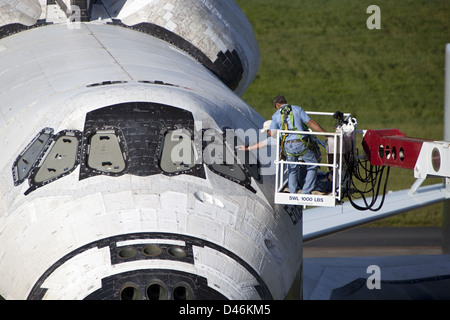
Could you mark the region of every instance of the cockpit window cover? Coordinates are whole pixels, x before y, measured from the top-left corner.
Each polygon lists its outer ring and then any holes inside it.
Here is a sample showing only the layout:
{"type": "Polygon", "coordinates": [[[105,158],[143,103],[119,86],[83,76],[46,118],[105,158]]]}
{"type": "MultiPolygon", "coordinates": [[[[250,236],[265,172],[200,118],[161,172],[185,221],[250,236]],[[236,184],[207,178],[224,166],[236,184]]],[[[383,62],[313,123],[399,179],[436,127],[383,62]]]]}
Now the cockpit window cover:
{"type": "Polygon", "coordinates": [[[160,168],[167,174],[172,174],[184,172],[195,167],[195,166],[198,161],[198,156],[195,151],[193,134],[189,130],[181,128],[182,129],[169,130],[163,135],[160,159],[160,168]]]}
{"type": "Polygon", "coordinates": [[[31,172],[40,161],[44,155],[50,144],[52,140],[53,134],[53,128],[43,128],[35,137],[20,154],[13,163],[12,170],[15,187],[19,185],[30,176],[31,172]]]}
{"type": "Polygon", "coordinates": [[[257,193],[252,186],[251,188],[251,182],[250,175],[248,171],[238,158],[232,144],[228,144],[224,133],[212,129],[204,130],[203,137],[203,160],[210,170],[221,176],[244,186],[252,192],[257,193]]]}
{"type": "MultiPolygon", "coordinates": [[[[242,164],[248,173],[256,180],[262,184],[262,177],[260,174],[260,169],[261,165],[259,161],[256,156],[252,153],[247,151],[248,152],[242,151],[235,151],[234,153],[237,159],[238,159],[238,163],[242,164]]],[[[234,130],[228,127],[225,127],[222,129],[225,134],[227,143],[233,147],[233,150],[236,150],[235,146],[242,145],[246,145],[248,141],[242,141],[240,137],[236,134],[234,130]]]]}
{"type": "Polygon", "coordinates": [[[109,129],[111,130],[99,130],[90,136],[90,143],[89,154],[87,158],[87,163],[88,167],[102,172],[113,174],[119,174],[125,170],[126,164],[124,156],[124,147],[121,146],[122,138],[119,130],[109,129]]]}
{"type": "Polygon", "coordinates": [[[36,189],[63,177],[73,172],[79,163],[81,148],[81,132],[76,130],[62,130],[57,135],[50,137],[51,143],[44,155],[41,156],[42,159],[38,165],[33,170],[29,182],[30,188],[24,193],[27,194],[36,189]]]}

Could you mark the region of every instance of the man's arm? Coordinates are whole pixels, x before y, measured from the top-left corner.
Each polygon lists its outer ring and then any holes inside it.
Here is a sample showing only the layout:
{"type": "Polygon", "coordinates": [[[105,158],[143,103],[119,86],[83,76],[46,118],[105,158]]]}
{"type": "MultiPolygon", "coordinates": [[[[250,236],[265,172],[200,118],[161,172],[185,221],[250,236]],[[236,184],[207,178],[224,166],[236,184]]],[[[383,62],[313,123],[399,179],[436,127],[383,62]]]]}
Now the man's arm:
{"type": "Polygon", "coordinates": [[[317,122],[312,119],[310,119],[307,124],[307,125],[315,131],[322,132],[326,132],[317,122]]]}
{"type": "Polygon", "coordinates": [[[258,149],[262,148],[267,146],[267,140],[263,140],[256,144],[249,146],[240,145],[236,147],[237,149],[242,151],[242,150],[246,151],[258,149]]]}

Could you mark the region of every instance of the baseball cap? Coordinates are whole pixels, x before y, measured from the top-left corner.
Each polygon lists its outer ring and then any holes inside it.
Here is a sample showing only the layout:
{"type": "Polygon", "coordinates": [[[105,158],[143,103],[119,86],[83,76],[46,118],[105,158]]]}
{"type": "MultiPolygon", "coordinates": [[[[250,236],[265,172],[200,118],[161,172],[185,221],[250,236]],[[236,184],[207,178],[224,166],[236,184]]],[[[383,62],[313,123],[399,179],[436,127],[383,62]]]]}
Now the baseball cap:
{"type": "Polygon", "coordinates": [[[263,133],[270,129],[270,126],[272,122],[272,120],[269,120],[265,121],[262,129],[260,129],[260,132],[263,133]]]}

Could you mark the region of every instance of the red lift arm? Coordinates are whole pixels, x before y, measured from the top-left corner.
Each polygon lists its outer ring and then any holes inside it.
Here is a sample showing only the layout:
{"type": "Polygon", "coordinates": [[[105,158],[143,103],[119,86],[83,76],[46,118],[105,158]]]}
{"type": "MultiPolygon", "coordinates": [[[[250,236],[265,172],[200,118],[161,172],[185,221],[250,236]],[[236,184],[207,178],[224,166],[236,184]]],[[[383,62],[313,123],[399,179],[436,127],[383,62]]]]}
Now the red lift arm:
{"type": "Polygon", "coordinates": [[[363,139],[363,147],[367,157],[372,165],[398,167],[414,170],[414,177],[418,179],[419,185],[427,176],[444,177],[450,184],[450,142],[442,141],[436,141],[407,137],[400,131],[396,129],[389,129],[385,130],[367,130],[363,139]]]}
{"type": "Polygon", "coordinates": [[[391,129],[373,130],[369,129],[364,136],[362,144],[365,152],[371,164],[381,166],[383,165],[410,169],[414,169],[415,166],[424,142],[431,140],[420,139],[408,137],[397,129],[391,129]]]}

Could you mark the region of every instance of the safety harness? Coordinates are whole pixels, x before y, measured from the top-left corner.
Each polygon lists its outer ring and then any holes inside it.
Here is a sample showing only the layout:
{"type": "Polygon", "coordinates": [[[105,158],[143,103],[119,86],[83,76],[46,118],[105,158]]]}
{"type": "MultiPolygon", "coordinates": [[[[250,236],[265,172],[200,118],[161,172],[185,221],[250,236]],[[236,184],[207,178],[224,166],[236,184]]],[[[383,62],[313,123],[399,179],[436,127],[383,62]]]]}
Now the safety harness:
{"type": "MultiPolygon", "coordinates": [[[[290,156],[297,157],[301,157],[310,149],[317,152],[319,148],[317,144],[308,137],[303,137],[299,134],[297,134],[299,140],[303,143],[305,147],[302,152],[297,154],[293,154],[286,152],[285,147],[285,141],[288,134],[286,133],[282,136],[280,145],[281,147],[281,158],[286,154],[290,156]]],[[[280,110],[281,116],[281,126],[283,130],[299,131],[294,124],[294,118],[291,105],[283,105],[280,110]],[[289,129],[288,122],[288,118],[290,119],[291,129],[289,129]]],[[[306,125],[302,123],[303,131],[306,131],[307,129],[306,125]]]]}

